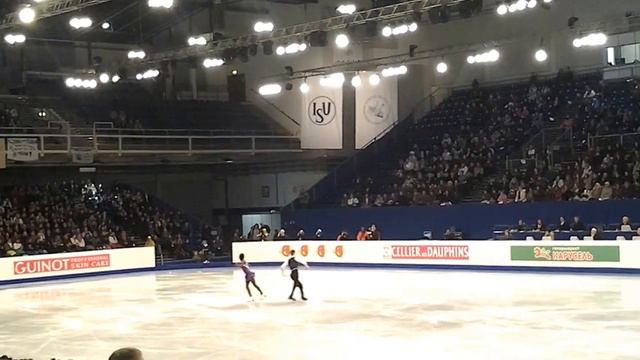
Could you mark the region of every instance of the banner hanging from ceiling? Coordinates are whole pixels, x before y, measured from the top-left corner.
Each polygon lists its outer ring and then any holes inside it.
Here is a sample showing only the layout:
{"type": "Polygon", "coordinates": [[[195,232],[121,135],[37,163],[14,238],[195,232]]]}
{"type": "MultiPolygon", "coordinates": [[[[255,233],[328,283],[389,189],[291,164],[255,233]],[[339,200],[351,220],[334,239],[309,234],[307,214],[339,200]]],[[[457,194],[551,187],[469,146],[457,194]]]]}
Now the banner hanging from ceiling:
{"type": "Polygon", "coordinates": [[[398,83],[396,77],[382,77],[380,82],[376,86],[369,84],[369,76],[373,73],[361,72],[360,76],[362,80],[362,84],[356,89],[356,126],[355,135],[356,139],[355,144],[357,149],[361,149],[365,147],[375,139],[383,136],[392,126],[398,120],[398,83]]]}
{"type": "Polygon", "coordinates": [[[301,147],[304,149],[342,149],[343,145],[343,101],[342,86],[338,86],[335,82],[323,83],[326,86],[321,86],[321,79],[308,79],[309,90],[306,94],[302,94],[301,125],[301,147]]]}

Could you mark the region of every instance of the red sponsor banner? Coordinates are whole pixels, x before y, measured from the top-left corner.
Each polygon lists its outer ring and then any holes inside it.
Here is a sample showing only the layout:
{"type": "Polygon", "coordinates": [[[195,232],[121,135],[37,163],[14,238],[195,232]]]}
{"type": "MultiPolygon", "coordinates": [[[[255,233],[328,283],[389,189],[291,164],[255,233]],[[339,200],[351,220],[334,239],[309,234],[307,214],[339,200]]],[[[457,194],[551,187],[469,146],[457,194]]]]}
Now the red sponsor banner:
{"type": "Polygon", "coordinates": [[[21,275],[41,273],[46,273],[63,271],[78,270],[94,268],[102,268],[110,266],[110,254],[102,254],[104,255],[83,256],[65,257],[44,259],[32,260],[23,260],[14,261],[14,275],[21,275]]]}
{"type": "Polygon", "coordinates": [[[421,259],[454,260],[469,260],[469,247],[466,245],[393,245],[386,248],[385,255],[386,258],[397,259],[421,259]]]}

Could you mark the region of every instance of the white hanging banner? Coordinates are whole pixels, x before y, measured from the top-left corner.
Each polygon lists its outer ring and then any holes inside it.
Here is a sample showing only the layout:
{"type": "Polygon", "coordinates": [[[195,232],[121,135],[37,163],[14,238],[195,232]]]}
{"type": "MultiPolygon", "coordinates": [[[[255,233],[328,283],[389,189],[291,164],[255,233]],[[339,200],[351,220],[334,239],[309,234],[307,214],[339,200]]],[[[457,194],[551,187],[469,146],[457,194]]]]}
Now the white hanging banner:
{"type": "Polygon", "coordinates": [[[320,85],[319,79],[310,79],[307,82],[310,87],[309,92],[302,95],[301,124],[301,147],[304,149],[342,149],[343,145],[343,104],[342,87],[337,88],[333,87],[324,87],[320,85]]]}
{"type": "Polygon", "coordinates": [[[38,146],[38,140],[34,138],[7,138],[7,159],[17,161],[21,161],[25,162],[32,161],[37,161],[39,157],[38,146]]]}
{"type": "Polygon", "coordinates": [[[373,139],[382,137],[398,119],[398,87],[397,77],[382,77],[380,83],[375,86],[370,85],[368,80],[371,73],[361,72],[360,75],[362,82],[361,86],[356,89],[356,120],[355,141],[356,149],[361,149],[370,143],[373,139]]]}

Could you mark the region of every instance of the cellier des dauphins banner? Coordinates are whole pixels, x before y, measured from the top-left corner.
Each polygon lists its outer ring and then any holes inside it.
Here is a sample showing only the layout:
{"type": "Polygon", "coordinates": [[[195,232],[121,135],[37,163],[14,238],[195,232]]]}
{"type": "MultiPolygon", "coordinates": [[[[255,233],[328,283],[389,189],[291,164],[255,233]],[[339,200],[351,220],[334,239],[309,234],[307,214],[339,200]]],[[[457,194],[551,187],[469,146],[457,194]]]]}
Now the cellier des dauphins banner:
{"type": "Polygon", "coordinates": [[[382,78],[380,83],[375,86],[370,85],[368,80],[370,73],[365,72],[360,74],[362,81],[362,85],[356,89],[356,126],[355,135],[356,139],[355,144],[357,149],[362,149],[374,139],[383,136],[386,131],[390,130],[391,125],[398,120],[398,86],[396,77],[390,77],[382,78]]]}
{"type": "Polygon", "coordinates": [[[343,103],[342,88],[322,87],[319,83],[319,79],[309,79],[308,81],[310,88],[309,92],[302,95],[301,124],[301,147],[304,149],[342,149],[343,145],[343,103]]]}

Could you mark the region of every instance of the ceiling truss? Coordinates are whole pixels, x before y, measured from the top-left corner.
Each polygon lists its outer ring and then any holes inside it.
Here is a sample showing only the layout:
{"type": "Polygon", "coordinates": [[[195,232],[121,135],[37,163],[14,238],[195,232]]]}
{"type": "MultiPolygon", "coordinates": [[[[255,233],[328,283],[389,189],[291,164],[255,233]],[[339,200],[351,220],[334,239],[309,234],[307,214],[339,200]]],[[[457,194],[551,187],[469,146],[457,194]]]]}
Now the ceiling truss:
{"type": "MultiPolygon", "coordinates": [[[[33,6],[37,13],[36,21],[39,20],[60,15],[82,9],[88,7],[109,2],[110,0],[50,0],[45,3],[37,4],[33,6]]],[[[17,11],[6,15],[0,21],[0,29],[7,29],[19,24],[18,13],[17,11]]]]}

